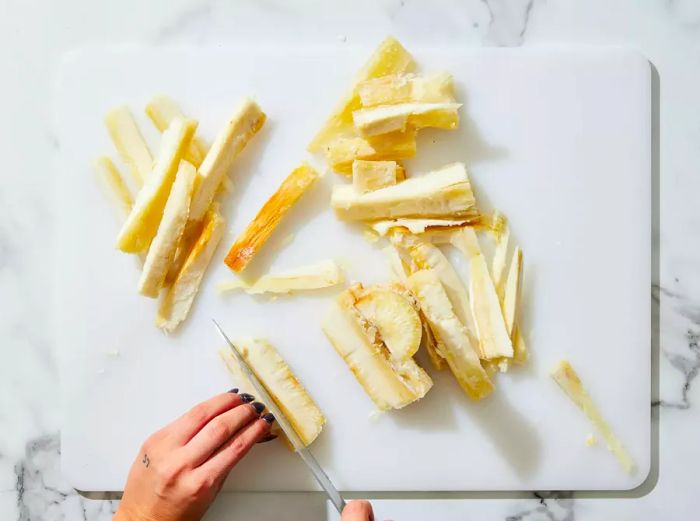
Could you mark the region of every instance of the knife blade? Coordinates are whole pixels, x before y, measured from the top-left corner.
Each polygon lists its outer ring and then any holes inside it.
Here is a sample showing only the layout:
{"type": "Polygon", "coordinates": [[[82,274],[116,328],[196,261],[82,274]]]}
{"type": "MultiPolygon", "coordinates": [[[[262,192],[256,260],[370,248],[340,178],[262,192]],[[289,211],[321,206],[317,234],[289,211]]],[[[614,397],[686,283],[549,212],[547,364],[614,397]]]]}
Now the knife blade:
{"type": "Polygon", "coordinates": [[[216,320],[211,319],[219,333],[226,342],[246,377],[249,379],[259,399],[263,402],[276,418],[280,427],[289,440],[295,450],[329,498],[340,514],[345,506],[345,502],[332,482],[308,448],[306,448],[289,421],[274,401],[262,383],[257,377],[245,359],[219,325],[216,320]]]}

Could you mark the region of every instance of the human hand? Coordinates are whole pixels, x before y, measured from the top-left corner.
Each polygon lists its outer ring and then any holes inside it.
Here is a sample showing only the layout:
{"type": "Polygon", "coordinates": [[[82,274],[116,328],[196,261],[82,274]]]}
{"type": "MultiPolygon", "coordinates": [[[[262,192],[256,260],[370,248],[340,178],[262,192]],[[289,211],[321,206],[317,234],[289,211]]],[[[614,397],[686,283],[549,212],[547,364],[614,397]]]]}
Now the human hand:
{"type": "Polygon", "coordinates": [[[348,503],[341,514],[341,521],[374,521],[374,516],[371,504],[367,501],[356,500],[348,503]]]}
{"type": "Polygon", "coordinates": [[[144,443],[130,471],[122,500],[113,521],[197,521],[202,517],[220,490],[228,474],[255,443],[271,440],[270,427],[275,418],[270,414],[260,416],[264,409],[263,403],[253,402],[254,397],[247,394],[239,394],[235,390],[219,395],[197,405],[178,419],[149,437],[144,443]]]}

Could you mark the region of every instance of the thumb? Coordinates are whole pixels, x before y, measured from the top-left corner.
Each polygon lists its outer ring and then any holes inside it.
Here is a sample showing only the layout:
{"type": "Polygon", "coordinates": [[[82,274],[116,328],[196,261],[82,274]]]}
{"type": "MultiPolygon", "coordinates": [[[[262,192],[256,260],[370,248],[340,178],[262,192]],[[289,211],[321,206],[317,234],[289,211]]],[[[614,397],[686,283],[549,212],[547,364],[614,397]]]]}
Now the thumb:
{"type": "Polygon", "coordinates": [[[341,521],[374,521],[374,516],[371,504],[368,501],[356,500],[347,504],[342,513],[341,517],[341,521]]]}

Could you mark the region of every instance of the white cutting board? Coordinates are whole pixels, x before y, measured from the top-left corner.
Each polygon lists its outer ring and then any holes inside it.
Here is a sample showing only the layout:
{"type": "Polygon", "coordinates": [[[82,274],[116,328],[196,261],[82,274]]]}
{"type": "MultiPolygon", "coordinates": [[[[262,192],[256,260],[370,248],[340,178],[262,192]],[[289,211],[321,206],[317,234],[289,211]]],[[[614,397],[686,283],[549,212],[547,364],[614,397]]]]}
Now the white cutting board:
{"type": "MultiPolygon", "coordinates": [[[[448,372],[437,374],[422,357],[436,387],[419,403],[371,421],[372,403],[320,332],[320,319],[337,289],[273,300],[239,294],[219,297],[214,284],[231,276],[221,261],[228,247],[286,175],[306,156],[304,147],[346,90],[371,48],[163,49],[128,48],[77,52],[64,60],[57,78],[56,101],[60,167],[57,177],[56,328],[60,349],[63,402],[62,458],[64,473],[81,490],[120,490],[142,439],[195,403],[234,385],[217,356],[220,341],[209,319],[214,316],[233,337],[266,336],[278,349],[328,417],[328,424],[312,450],[341,490],[392,491],[539,489],[628,489],[639,485],[649,473],[650,443],[650,67],[636,52],[618,49],[411,49],[423,71],[449,70],[454,75],[463,106],[459,132],[425,131],[420,137],[418,158],[406,164],[411,175],[455,161],[466,161],[482,208],[498,207],[510,218],[513,235],[525,251],[524,330],[533,355],[529,366],[498,377],[494,395],[478,404],[467,399],[448,372]],[[185,112],[199,119],[201,135],[211,141],[242,95],[253,95],[269,116],[268,124],[237,161],[232,176],[236,191],[226,198],[227,233],[213,261],[191,315],[179,334],[167,338],[152,325],[157,302],[137,295],[138,263],[113,247],[119,224],[91,172],[91,162],[100,154],[116,155],[101,120],[111,106],[127,103],[138,116],[155,150],[158,137],[140,111],[151,96],[163,92],[180,101],[185,112]],[[603,444],[590,448],[584,442],[592,427],[549,378],[549,370],[560,358],[569,358],[638,465],[636,474],[627,477],[603,444]]],[[[331,173],[302,200],[250,268],[252,274],[334,258],[346,265],[348,281],[386,282],[389,272],[379,244],[369,244],[357,228],[337,221],[328,207],[330,185],[344,181],[331,173]]],[[[231,474],[227,487],[239,490],[313,490],[316,486],[300,462],[279,443],[256,448],[231,474]]]]}

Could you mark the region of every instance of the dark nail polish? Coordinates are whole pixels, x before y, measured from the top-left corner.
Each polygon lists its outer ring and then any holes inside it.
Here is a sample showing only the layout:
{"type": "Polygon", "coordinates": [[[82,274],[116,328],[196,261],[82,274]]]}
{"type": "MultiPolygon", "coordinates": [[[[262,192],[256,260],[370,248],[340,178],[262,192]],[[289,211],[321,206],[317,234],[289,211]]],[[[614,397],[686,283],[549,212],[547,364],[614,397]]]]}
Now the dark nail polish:
{"type": "Polygon", "coordinates": [[[273,414],[272,413],[268,413],[264,415],[263,414],[262,419],[265,421],[270,424],[272,424],[275,420],[275,418],[273,414]]]}
{"type": "Polygon", "coordinates": [[[254,401],[255,399],[256,398],[252,395],[247,393],[243,393],[239,395],[243,403],[249,403],[254,401]]]}
{"type": "Polygon", "coordinates": [[[238,388],[233,388],[226,392],[229,392],[227,393],[237,394],[239,390],[238,388]]]}
{"type": "Polygon", "coordinates": [[[261,414],[264,410],[265,409],[265,405],[259,402],[255,402],[251,403],[252,408],[253,407],[257,414],[261,414]]]}
{"type": "Polygon", "coordinates": [[[269,434],[269,435],[265,437],[256,443],[265,443],[274,440],[278,438],[278,435],[274,434],[269,434]]]}

